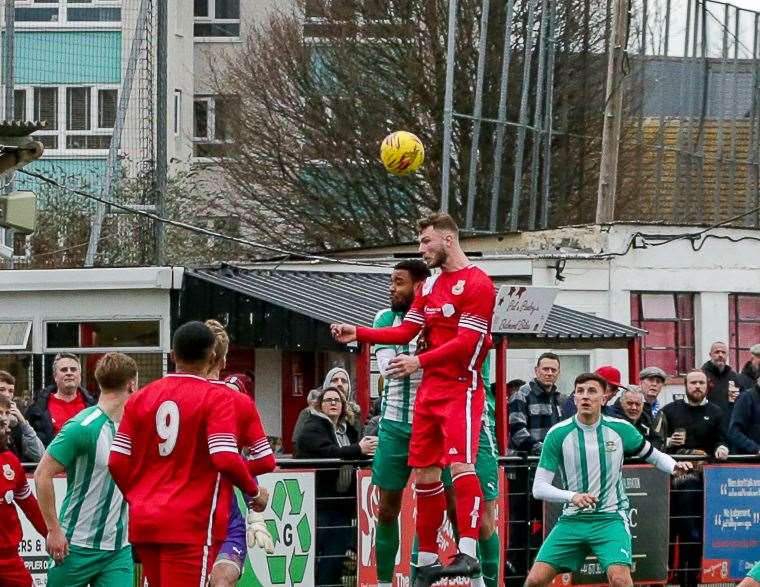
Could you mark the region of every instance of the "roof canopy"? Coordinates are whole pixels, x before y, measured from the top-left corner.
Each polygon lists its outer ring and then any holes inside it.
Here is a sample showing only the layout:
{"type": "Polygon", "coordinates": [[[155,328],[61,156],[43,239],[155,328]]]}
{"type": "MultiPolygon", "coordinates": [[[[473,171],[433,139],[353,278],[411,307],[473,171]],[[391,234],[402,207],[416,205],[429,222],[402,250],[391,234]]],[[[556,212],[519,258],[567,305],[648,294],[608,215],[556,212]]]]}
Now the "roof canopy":
{"type": "MultiPolygon", "coordinates": [[[[388,274],[371,273],[277,270],[238,267],[229,265],[186,270],[179,320],[203,317],[202,312],[206,312],[205,316],[227,314],[240,316],[242,307],[246,308],[250,317],[244,325],[235,325],[228,320],[233,339],[243,337],[244,330],[260,320],[265,323],[265,331],[254,337],[254,344],[295,348],[286,340],[275,335],[278,328],[291,342],[299,340],[298,348],[308,348],[315,345],[332,347],[325,324],[338,321],[370,326],[377,311],[388,307],[388,274]],[[235,293],[240,299],[230,299],[229,293],[235,293]],[[208,285],[218,290],[210,291],[208,285]]],[[[510,348],[624,348],[630,339],[643,335],[645,331],[565,307],[554,305],[542,332],[509,336],[510,348]]]]}

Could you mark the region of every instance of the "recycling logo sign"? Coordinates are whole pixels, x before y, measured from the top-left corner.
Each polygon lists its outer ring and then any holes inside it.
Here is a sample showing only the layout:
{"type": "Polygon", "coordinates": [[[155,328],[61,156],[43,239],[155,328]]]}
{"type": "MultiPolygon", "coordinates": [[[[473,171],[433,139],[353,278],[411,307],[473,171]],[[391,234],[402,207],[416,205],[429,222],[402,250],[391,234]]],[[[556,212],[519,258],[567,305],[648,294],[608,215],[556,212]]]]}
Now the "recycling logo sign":
{"type": "Polygon", "coordinates": [[[275,553],[270,555],[258,548],[249,549],[243,575],[238,585],[245,587],[257,587],[281,585],[286,586],[309,586],[314,584],[315,540],[315,503],[314,472],[304,472],[288,471],[267,474],[258,478],[259,483],[269,491],[269,504],[263,515],[266,521],[267,528],[275,543],[275,553]]]}

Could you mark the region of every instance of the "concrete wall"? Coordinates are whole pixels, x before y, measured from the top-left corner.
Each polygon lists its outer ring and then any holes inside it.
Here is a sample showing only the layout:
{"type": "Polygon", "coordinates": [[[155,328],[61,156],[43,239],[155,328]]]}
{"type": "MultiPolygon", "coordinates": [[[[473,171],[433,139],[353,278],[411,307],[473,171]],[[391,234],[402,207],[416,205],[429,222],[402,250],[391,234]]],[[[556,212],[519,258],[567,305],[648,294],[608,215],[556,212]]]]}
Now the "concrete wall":
{"type": "Polygon", "coordinates": [[[255,386],[256,402],[265,430],[269,436],[282,436],[282,354],[280,350],[272,349],[256,349],[255,362],[255,386]]]}

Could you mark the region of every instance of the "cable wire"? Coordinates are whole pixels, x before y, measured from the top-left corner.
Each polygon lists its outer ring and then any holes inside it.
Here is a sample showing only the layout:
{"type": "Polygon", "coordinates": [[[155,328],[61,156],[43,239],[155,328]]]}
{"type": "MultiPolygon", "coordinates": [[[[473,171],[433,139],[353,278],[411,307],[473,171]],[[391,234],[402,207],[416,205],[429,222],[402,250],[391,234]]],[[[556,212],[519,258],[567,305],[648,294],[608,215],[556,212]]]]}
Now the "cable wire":
{"type": "Polygon", "coordinates": [[[301,253],[243,238],[228,235],[196,225],[163,217],[148,211],[138,209],[128,205],[119,203],[84,191],[75,189],[62,184],[57,181],[42,174],[24,169],[18,171],[60,189],[107,205],[118,209],[191,232],[277,253],[292,258],[300,258],[346,265],[389,268],[386,264],[355,260],[349,260],[307,253],[301,253]]]}

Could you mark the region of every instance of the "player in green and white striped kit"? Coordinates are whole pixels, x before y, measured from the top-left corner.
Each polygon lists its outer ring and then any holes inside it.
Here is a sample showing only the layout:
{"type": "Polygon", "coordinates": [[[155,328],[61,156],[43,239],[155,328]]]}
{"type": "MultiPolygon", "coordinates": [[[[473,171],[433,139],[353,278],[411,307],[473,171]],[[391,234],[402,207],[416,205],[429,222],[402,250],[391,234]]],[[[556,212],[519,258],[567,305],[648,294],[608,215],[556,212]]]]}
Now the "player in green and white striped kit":
{"type": "Polygon", "coordinates": [[[760,587],[760,562],[757,562],[752,568],[749,572],[746,578],[739,583],[737,587],[760,587]]]}
{"type": "Polygon", "coordinates": [[[563,513],[541,547],[525,583],[527,587],[547,586],[558,573],[579,570],[588,554],[594,554],[607,574],[608,584],[614,587],[629,587],[633,584],[630,569],[632,561],[631,537],[628,522],[629,503],[625,493],[622,478],[622,469],[625,456],[642,457],[662,471],[676,475],[689,471],[693,466],[687,462],[677,463],[669,456],[654,449],[632,425],[626,421],[601,415],[606,381],[591,372],[576,377],[574,394],[577,415],[553,426],[545,438],[533,486],[533,494],[536,499],[564,503],[563,513]],[[556,488],[551,483],[558,472],[565,489],[556,488]]]}
{"type": "Polygon", "coordinates": [[[94,373],[101,389],[99,403],[82,411],[66,423],[48,447],[35,473],[36,488],[41,509],[48,527],[47,549],[53,560],[48,572],[48,585],[52,587],[112,587],[131,586],[133,579],[133,561],[127,533],[127,504],[109,473],[108,462],[111,445],[127,399],[137,386],[137,368],[134,360],[121,353],[107,353],[98,362],[94,373]],[[53,477],[66,472],[67,490],[59,516],[56,515],[53,477]]]}

